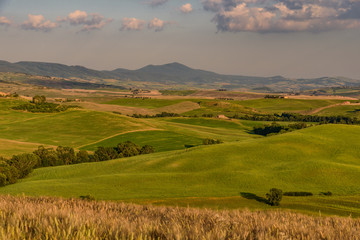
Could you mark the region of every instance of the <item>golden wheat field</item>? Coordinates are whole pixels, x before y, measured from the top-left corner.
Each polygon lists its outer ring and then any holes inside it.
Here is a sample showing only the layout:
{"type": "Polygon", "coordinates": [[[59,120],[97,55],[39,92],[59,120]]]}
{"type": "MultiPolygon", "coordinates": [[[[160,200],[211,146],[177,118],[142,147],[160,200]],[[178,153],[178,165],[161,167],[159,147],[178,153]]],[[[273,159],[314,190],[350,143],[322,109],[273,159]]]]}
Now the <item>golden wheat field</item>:
{"type": "Polygon", "coordinates": [[[100,201],[91,201],[76,199],[67,199],[43,197],[39,198],[27,197],[0,196],[0,239],[7,239],[360,239],[360,219],[333,217],[316,217],[283,211],[257,211],[253,212],[246,210],[219,211],[215,210],[185,208],[144,206],[124,203],[100,201]]]}

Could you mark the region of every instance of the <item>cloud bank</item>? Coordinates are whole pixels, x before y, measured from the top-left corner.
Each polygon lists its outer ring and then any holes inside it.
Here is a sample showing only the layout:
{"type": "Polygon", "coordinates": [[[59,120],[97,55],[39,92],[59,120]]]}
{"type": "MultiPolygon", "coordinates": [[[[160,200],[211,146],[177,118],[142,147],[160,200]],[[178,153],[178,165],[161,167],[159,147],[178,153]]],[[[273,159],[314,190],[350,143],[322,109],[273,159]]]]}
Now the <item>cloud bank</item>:
{"type": "Polygon", "coordinates": [[[10,26],[11,25],[11,21],[5,17],[4,16],[0,16],[0,25],[5,26],[10,26]]]}
{"type": "Polygon", "coordinates": [[[47,32],[51,31],[53,29],[58,27],[59,25],[55,22],[51,22],[50,20],[46,20],[44,16],[42,15],[36,15],[28,14],[28,20],[23,23],[20,27],[25,30],[31,30],[47,32]]]}
{"type": "Polygon", "coordinates": [[[86,31],[102,29],[103,27],[113,21],[111,20],[113,19],[106,19],[101,15],[97,13],[93,13],[89,14],[88,13],[84,11],[76,10],[68,15],[68,16],[62,19],[58,19],[59,22],[67,22],[71,25],[76,26],[82,26],[81,31],[86,31]]]}
{"type": "Polygon", "coordinates": [[[203,8],[207,11],[216,13],[212,21],[216,24],[218,31],[225,32],[319,32],[343,29],[360,28],[360,0],[202,0],[203,8]]]}
{"type": "Polygon", "coordinates": [[[155,17],[153,19],[148,22],[148,23],[144,20],[139,19],[135,18],[123,18],[122,23],[122,27],[119,29],[122,31],[139,31],[144,30],[144,29],[147,23],[147,27],[150,30],[154,30],[155,32],[159,32],[163,30],[164,30],[165,26],[172,24],[172,22],[164,21],[155,17]]]}
{"type": "Polygon", "coordinates": [[[134,31],[139,31],[143,29],[146,23],[146,21],[140,19],[134,18],[123,18],[122,22],[122,26],[120,30],[122,31],[127,30],[127,31],[131,31],[136,30],[134,31]]]}

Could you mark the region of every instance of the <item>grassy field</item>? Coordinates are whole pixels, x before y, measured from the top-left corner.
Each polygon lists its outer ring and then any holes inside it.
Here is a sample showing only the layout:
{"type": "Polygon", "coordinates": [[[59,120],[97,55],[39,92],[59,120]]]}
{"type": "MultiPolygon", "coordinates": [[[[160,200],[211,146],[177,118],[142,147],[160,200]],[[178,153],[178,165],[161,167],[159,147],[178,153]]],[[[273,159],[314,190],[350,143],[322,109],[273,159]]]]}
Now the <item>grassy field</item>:
{"type": "Polygon", "coordinates": [[[110,113],[92,111],[83,109],[75,110],[71,110],[59,113],[31,113],[13,110],[10,108],[25,102],[21,100],[0,99],[0,135],[1,137],[0,156],[5,155],[7,156],[24,152],[30,152],[39,145],[70,146],[75,148],[105,139],[114,135],[141,130],[149,130],[154,128],[140,119],[135,119],[110,113]]]}
{"type": "Polygon", "coordinates": [[[168,204],[187,204],[202,205],[196,202],[203,197],[204,202],[215,207],[221,205],[223,199],[229,197],[238,197],[228,203],[230,207],[256,206],[255,208],[267,208],[267,205],[258,202],[270,188],[275,187],[280,188],[285,191],[310,191],[316,195],[303,201],[299,198],[285,198],[283,207],[287,208],[313,212],[321,211],[328,214],[359,215],[360,210],[356,195],[360,192],[360,150],[357,145],[360,139],[360,127],[343,125],[322,125],[303,130],[270,137],[257,139],[250,139],[239,142],[233,142],[211,146],[201,146],[184,150],[160,153],[97,163],[93,163],[37,169],[27,178],[14,185],[10,185],[0,189],[0,194],[23,194],[36,196],[49,195],[54,196],[75,197],[88,194],[94,195],[97,199],[139,201],[164,201],[168,204]],[[334,192],[334,197],[319,197],[318,193],[329,191],[334,192]],[[343,200],[343,196],[355,196],[353,201],[343,200]],[[211,204],[214,198],[221,199],[215,204],[211,204]]]}
{"type": "Polygon", "coordinates": [[[111,100],[113,101],[103,102],[106,104],[111,104],[124,106],[135,107],[147,108],[152,109],[164,107],[179,103],[185,101],[183,100],[178,100],[158,99],[150,99],[132,98],[119,98],[121,99],[111,100]]]}
{"type": "MultiPolygon", "coordinates": [[[[241,122],[236,120],[232,121],[198,118],[186,118],[188,119],[176,118],[136,119],[117,114],[93,111],[84,109],[72,110],[60,113],[30,113],[12,110],[11,107],[18,105],[25,101],[13,99],[0,99],[0,135],[3,143],[0,147],[0,156],[9,156],[20,153],[27,152],[31,152],[40,145],[67,146],[89,150],[95,150],[97,146],[115,146],[120,142],[129,140],[141,145],[149,144],[154,146],[157,151],[164,151],[181,149],[202,144],[202,139],[210,137],[230,141],[241,140],[258,137],[248,133],[252,126],[248,126],[246,121],[241,122]]],[[[262,123],[251,123],[256,125],[262,123]]]]}
{"type": "Polygon", "coordinates": [[[316,114],[318,115],[327,116],[336,116],[340,115],[344,116],[355,117],[359,118],[360,116],[360,105],[356,106],[352,106],[342,105],[341,106],[337,106],[325,109],[316,114]]]}
{"type": "Polygon", "coordinates": [[[171,131],[158,130],[154,131],[145,131],[129,133],[124,134],[96,143],[81,148],[87,150],[94,151],[98,146],[115,147],[118,143],[126,141],[131,141],[141,146],[145,145],[149,145],[153,146],[156,152],[160,152],[174,150],[183,149],[188,147],[195,146],[202,144],[202,139],[198,137],[191,137],[193,136],[178,133],[171,131]]]}
{"type": "Polygon", "coordinates": [[[147,123],[157,128],[157,130],[133,132],[129,133],[121,134],[97,143],[83,146],[82,149],[93,151],[99,146],[115,146],[120,142],[129,140],[140,145],[152,145],[155,149],[156,152],[184,149],[202,144],[202,140],[206,138],[214,138],[223,140],[228,142],[235,141],[241,141],[254,138],[259,138],[259,136],[250,133],[253,126],[264,124],[261,122],[255,122],[235,120],[230,121],[205,118],[161,118],[159,119],[146,119],[147,123]]]}
{"type": "Polygon", "coordinates": [[[240,104],[245,107],[249,107],[257,110],[263,112],[275,113],[288,112],[302,112],[330,105],[340,103],[345,101],[343,100],[311,100],[289,99],[259,99],[255,100],[249,100],[237,102],[236,103],[240,104]]]}

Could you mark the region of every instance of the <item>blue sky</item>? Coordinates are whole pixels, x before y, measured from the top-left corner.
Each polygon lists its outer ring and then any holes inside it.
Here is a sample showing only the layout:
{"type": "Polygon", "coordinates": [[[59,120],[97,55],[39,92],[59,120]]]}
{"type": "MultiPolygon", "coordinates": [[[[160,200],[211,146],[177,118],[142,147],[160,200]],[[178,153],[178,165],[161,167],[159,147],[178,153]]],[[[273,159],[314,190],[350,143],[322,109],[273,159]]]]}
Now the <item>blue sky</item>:
{"type": "Polygon", "coordinates": [[[149,64],[162,64],[176,61],[194,68],[209,70],[220,73],[261,76],[281,75],[295,78],[303,77],[342,76],[360,79],[360,0],[188,0],[134,0],[130,1],[110,0],[0,0],[0,59],[15,62],[21,60],[55,62],[71,65],[81,65],[96,69],[111,69],[120,68],[136,69],[149,64]]]}

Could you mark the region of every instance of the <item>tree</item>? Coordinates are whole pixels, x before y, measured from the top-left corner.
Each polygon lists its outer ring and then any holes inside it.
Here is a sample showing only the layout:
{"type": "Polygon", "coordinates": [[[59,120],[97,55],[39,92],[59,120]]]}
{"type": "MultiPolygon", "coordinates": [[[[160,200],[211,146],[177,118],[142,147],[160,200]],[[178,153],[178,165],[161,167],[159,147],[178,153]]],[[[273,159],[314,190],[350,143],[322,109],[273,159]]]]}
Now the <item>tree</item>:
{"type": "Polygon", "coordinates": [[[266,197],[268,201],[271,206],[279,206],[280,202],[282,199],[283,194],[282,190],[276,188],[272,188],[269,193],[266,194],[266,197]]]}
{"type": "Polygon", "coordinates": [[[98,147],[94,154],[94,160],[97,161],[104,161],[118,158],[118,152],[112,147],[98,147]]]}
{"type": "Polygon", "coordinates": [[[72,164],[72,163],[76,162],[76,157],[74,149],[70,147],[66,147],[58,146],[56,150],[58,158],[58,159],[66,165],[72,164]]]}
{"type": "Polygon", "coordinates": [[[54,149],[50,148],[46,148],[43,146],[39,146],[38,149],[32,153],[38,156],[39,156],[40,160],[39,165],[38,163],[37,167],[44,167],[61,165],[61,161],[60,163],[56,150],[55,152],[54,149]]]}
{"type": "Polygon", "coordinates": [[[9,165],[7,162],[8,160],[1,157],[0,158],[0,186],[4,186],[8,184],[12,184],[16,182],[19,176],[18,170],[14,167],[9,165]]]}
{"type": "Polygon", "coordinates": [[[8,162],[8,164],[18,170],[19,178],[21,178],[25,177],[33,170],[35,166],[37,166],[40,160],[40,159],[37,155],[33,154],[22,154],[18,155],[14,155],[8,162]]]}
{"type": "Polygon", "coordinates": [[[116,148],[116,149],[119,155],[119,156],[124,157],[129,157],[139,155],[141,150],[140,146],[130,141],[125,141],[127,142],[119,143],[116,148]]]}
{"type": "Polygon", "coordinates": [[[76,163],[81,163],[88,162],[90,161],[88,152],[85,150],[80,150],[76,155],[76,163]]]}
{"type": "Polygon", "coordinates": [[[43,96],[36,95],[35,97],[34,95],[32,102],[36,104],[42,104],[46,102],[46,98],[47,97],[43,96]]]}

